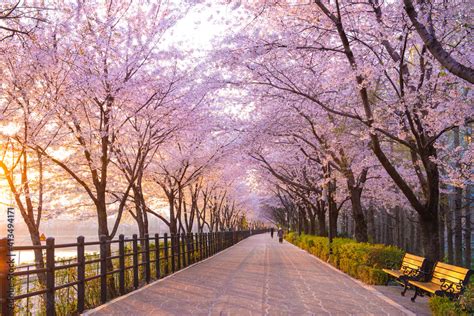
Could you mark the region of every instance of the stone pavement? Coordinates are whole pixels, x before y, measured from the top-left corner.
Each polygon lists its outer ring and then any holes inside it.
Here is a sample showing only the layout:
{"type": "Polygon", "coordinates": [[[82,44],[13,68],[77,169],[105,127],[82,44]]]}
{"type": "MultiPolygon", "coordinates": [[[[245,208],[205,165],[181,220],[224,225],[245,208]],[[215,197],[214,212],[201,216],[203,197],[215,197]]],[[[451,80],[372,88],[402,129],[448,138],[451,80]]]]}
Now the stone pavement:
{"type": "MultiPolygon", "coordinates": [[[[305,252],[286,242],[279,244],[276,238],[272,239],[268,233],[251,237],[205,261],[192,266],[165,279],[158,281],[89,312],[90,315],[246,315],[401,315],[413,314],[371,287],[363,285],[305,252]]],[[[411,304],[409,297],[404,299],[411,304]]]]}

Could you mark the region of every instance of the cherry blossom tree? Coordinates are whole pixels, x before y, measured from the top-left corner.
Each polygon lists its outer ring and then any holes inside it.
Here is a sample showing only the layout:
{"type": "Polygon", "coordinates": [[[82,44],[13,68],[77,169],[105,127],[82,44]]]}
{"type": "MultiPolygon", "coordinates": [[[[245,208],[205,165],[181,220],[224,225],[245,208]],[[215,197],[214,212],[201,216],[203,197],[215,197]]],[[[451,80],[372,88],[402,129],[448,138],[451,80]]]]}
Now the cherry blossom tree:
{"type": "Polygon", "coordinates": [[[435,260],[439,259],[438,216],[440,175],[436,158],[438,154],[437,143],[447,131],[472,120],[472,109],[469,105],[468,98],[460,92],[466,86],[455,77],[447,75],[436,61],[426,54],[427,47],[419,46],[419,40],[413,33],[405,14],[396,4],[338,2],[327,4],[320,1],[304,5],[293,5],[285,0],[272,3],[256,4],[260,22],[254,22],[254,34],[237,34],[234,39],[240,49],[229,48],[238,52],[225,60],[232,66],[243,65],[242,72],[233,80],[234,84],[248,84],[268,89],[287,96],[273,99],[279,102],[308,102],[334,116],[353,121],[360,138],[365,140],[379,162],[418,214],[422,230],[422,238],[425,255],[435,260]],[[272,28],[265,32],[262,26],[270,24],[272,28]],[[399,148],[395,152],[392,143],[399,148]],[[399,21],[407,21],[400,26],[399,21]]]}

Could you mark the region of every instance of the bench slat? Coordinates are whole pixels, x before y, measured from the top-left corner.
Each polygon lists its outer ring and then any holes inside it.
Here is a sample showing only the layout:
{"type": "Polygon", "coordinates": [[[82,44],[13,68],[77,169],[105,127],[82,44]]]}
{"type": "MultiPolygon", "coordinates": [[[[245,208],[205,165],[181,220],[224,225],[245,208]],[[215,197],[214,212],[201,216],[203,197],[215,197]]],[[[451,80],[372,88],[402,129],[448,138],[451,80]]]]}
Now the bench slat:
{"type": "Polygon", "coordinates": [[[448,270],[466,275],[469,271],[469,269],[448,264],[440,262],[439,261],[436,265],[436,267],[442,268],[448,270]]]}
{"type": "Polygon", "coordinates": [[[467,273],[462,274],[462,273],[455,272],[437,267],[436,267],[433,273],[433,275],[435,275],[439,278],[443,278],[444,276],[454,278],[463,281],[465,278],[467,273]]]}
{"type": "Polygon", "coordinates": [[[421,265],[414,264],[405,262],[401,264],[403,265],[401,266],[407,266],[414,269],[418,269],[421,268],[421,265]]]}
{"type": "Polygon", "coordinates": [[[398,278],[404,274],[401,271],[397,270],[387,269],[383,269],[384,272],[396,278],[398,278]]]}
{"type": "Polygon", "coordinates": [[[439,291],[439,285],[428,282],[410,281],[408,282],[413,285],[431,293],[435,293],[438,289],[439,291]]]}
{"type": "Polygon", "coordinates": [[[434,273],[432,278],[431,281],[431,282],[439,284],[443,283],[440,281],[443,279],[444,279],[454,283],[459,283],[459,282],[464,280],[465,279],[460,279],[447,275],[443,275],[434,273]]]}
{"type": "Polygon", "coordinates": [[[414,255],[407,253],[406,253],[404,258],[403,261],[408,260],[409,260],[413,262],[418,262],[422,263],[425,259],[425,258],[414,255]]]}
{"type": "Polygon", "coordinates": [[[403,263],[407,263],[412,265],[420,267],[422,266],[422,262],[415,261],[411,260],[404,260],[403,263]]]}

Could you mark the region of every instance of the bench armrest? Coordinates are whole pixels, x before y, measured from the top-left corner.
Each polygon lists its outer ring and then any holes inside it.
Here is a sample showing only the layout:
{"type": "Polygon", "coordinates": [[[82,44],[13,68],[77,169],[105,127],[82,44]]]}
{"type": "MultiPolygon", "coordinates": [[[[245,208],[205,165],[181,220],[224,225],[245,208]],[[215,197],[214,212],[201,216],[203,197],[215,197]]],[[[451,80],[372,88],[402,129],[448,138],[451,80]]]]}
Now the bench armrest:
{"type": "Polygon", "coordinates": [[[440,287],[443,292],[454,294],[462,293],[464,286],[461,280],[457,283],[446,279],[440,279],[441,283],[440,287]]]}
{"type": "Polygon", "coordinates": [[[400,270],[404,273],[403,274],[409,277],[413,277],[415,278],[420,277],[420,276],[425,273],[422,270],[418,269],[410,268],[412,267],[402,265],[400,270]]]}

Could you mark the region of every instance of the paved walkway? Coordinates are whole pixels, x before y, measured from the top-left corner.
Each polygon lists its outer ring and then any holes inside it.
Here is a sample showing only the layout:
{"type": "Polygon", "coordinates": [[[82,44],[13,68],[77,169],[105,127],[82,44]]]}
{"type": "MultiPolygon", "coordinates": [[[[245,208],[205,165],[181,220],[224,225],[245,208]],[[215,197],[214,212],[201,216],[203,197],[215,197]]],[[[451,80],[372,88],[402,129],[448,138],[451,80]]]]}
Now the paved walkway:
{"type": "Polygon", "coordinates": [[[248,315],[386,315],[406,315],[407,311],[372,288],[361,285],[348,276],[333,269],[312,256],[288,243],[280,244],[267,233],[251,237],[204,262],[199,263],[163,280],[159,281],[90,312],[94,315],[248,315]]]}

